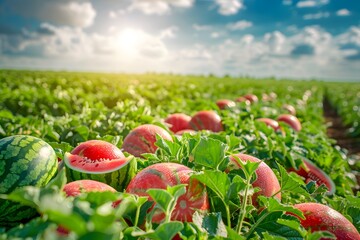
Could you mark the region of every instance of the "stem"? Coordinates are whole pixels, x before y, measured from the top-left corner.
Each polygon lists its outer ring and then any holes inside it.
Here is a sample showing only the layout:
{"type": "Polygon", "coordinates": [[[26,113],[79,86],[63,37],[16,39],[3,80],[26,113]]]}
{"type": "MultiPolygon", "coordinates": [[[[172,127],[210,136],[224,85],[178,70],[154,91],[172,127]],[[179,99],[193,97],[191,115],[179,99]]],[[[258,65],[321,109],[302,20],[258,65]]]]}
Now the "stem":
{"type": "Polygon", "coordinates": [[[171,202],[170,202],[168,207],[165,213],[166,217],[165,215],[165,223],[169,222],[171,221],[171,217],[172,213],[175,208],[176,203],[178,198],[173,198],[171,202]]]}
{"type": "Polygon", "coordinates": [[[271,213],[269,212],[265,213],[262,217],[261,216],[259,220],[254,223],[256,224],[252,225],[252,226],[248,232],[246,238],[247,240],[249,237],[254,231],[257,226],[271,213]]]}
{"type": "Polygon", "coordinates": [[[134,226],[137,227],[140,213],[140,210],[141,206],[138,206],[136,212],[134,226]]]}
{"type": "Polygon", "coordinates": [[[241,214],[238,220],[238,223],[236,229],[237,233],[240,234],[244,219],[246,214],[245,213],[247,205],[248,192],[250,184],[251,178],[250,176],[247,180],[247,182],[245,190],[244,200],[242,204],[242,208],[240,214],[241,214]]]}
{"type": "Polygon", "coordinates": [[[230,229],[231,227],[231,219],[230,210],[228,205],[225,205],[226,212],[227,216],[227,224],[230,229]]]}
{"type": "Polygon", "coordinates": [[[282,187],[280,190],[271,195],[271,197],[273,197],[279,193],[282,192],[282,187]]]}

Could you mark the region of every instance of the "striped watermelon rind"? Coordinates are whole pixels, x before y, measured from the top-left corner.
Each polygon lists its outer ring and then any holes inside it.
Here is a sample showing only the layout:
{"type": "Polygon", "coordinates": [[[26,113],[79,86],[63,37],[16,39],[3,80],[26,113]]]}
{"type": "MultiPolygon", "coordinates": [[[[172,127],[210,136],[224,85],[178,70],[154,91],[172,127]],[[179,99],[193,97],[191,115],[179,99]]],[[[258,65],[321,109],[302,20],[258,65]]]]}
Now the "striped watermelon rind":
{"type": "MultiPolygon", "coordinates": [[[[71,162],[71,160],[75,160],[80,159],[74,155],[70,153],[65,153],[64,157],[64,161],[66,168],[66,173],[68,181],[73,181],[85,179],[95,180],[101,182],[105,183],[113,187],[118,191],[123,191],[132,178],[134,177],[137,171],[137,163],[136,159],[132,156],[127,157],[123,164],[118,166],[114,168],[111,168],[105,171],[104,170],[97,172],[95,166],[93,171],[87,171],[75,166],[71,162]]],[[[106,164],[106,160],[99,163],[100,164],[106,164]]],[[[110,159],[107,161],[111,161],[110,159]]]]}
{"type": "MultiPolygon", "coordinates": [[[[28,186],[43,187],[57,174],[58,163],[55,151],[50,145],[41,139],[26,135],[15,135],[0,139],[0,194],[7,194],[21,187],[28,186]]],[[[8,200],[0,199],[0,226],[9,227],[14,226],[21,222],[26,222],[38,214],[35,209],[8,200]]]]}

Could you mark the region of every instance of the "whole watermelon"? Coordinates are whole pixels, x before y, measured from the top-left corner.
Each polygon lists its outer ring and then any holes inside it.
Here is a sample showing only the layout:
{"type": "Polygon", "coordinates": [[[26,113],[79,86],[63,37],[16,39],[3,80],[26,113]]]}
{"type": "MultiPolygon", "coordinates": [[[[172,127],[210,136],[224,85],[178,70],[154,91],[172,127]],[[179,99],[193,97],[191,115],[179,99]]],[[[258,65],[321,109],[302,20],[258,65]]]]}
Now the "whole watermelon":
{"type": "MultiPolygon", "coordinates": [[[[7,194],[20,187],[29,186],[43,187],[54,177],[57,171],[58,163],[54,149],[46,142],[38,138],[26,135],[15,135],[0,139],[0,194],[7,194]]],[[[32,218],[37,214],[35,209],[8,200],[0,199],[0,227],[12,227],[22,222],[26,222],[32,218]]]]}

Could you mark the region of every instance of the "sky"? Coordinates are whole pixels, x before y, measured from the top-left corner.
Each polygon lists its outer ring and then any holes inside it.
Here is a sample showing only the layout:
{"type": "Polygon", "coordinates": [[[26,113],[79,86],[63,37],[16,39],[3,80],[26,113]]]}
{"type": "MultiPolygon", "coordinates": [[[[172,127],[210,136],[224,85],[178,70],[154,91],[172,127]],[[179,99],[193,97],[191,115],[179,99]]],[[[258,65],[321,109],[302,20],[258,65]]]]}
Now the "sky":
{"type": "Polygon", "coordinates": [[[0,0],[0,68],[33,69],[77,71],[138,73],[151,72],[183,74],[249,76],[259,78],[269,77],[299,79],[312,79],[360,82],[360,0],[169,0],[14,0],[0,0]]]}

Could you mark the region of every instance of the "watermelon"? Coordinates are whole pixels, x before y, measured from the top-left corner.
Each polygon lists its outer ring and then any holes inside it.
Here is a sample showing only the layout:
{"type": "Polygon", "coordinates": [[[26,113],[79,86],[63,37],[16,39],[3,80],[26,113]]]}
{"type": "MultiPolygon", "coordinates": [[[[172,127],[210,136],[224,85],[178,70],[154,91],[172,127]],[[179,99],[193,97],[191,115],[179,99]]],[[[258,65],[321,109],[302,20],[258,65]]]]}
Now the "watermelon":
{"type": "Polygon", "coordinates": [[[244,162],[261,162],[255,172],[257,177],[255,181],[251,184],[254,188],[257,187],[261,190],[257,192],[252,196],[253,205],[258,206],[257,199],[259,195],[264,195],[262,196],[270,197],[275,194],[275,198],[281,200],[280,184],[275,174],[271,168],[264,162],[257,158],[253,156],[241,153],[239,153],[230,155],[229,164],[226,172],[233,169],[238,169],[242,167],[237,161],[237,158],[244,162]]]}
{"type": "MultiPolygon", "coordinates": [[[[178,198],[175,208],[170,219],[185,222],[192,222],[192,217],[195,211],[199,211],[204,212],[208,211],[210,207],[205,185],[202,184],[196,180],[189,177],[195,172],[186,166],[177,163],[165,162],[157,163],[149,166],[140,171],[131,181],[127,187],[126,192],[140,196],[149,196],[147,190],[152,188],[161,189],[165,189],[169,186],[174,186],[180,184],[187,184],[186,193],[178,198]]],[[[160,211],[156,211],[152,218],[152,222],[159,223],[164,220],[164,214],[160,211]]]]}
{"type": "Polygon", "coordinates": [[[322,169],[315,165],[312,161],[308,159],[303,157],[303,160],[304,166],[299,166],[301,167],[297,170],[290,168],[289,171],[291,171],[295,172],[299,175],[304,178],[306,182],[311,181],[315,181],[318,186],[322,185],[323,183],[328,189],[328,190],[327,194],[330,195],[334,194],[336,189],[335,184],[328,174],[325,173],[322,169]]]}
{"type": "Polygon", "coordinates": [[[155,145],[156,139],[156,135],[166,140],[172,141],[171,135],[164,129],[156,125],[152,124],[143,124],[133,129],[125,138],[123,142],[122,149],[126,152],[134,156],[138,157],[142,157],[142,154],[147,153],[155,153],[158,147],[155,145]]]}
{"type": "MultiPolygon", "coordinates": [[[[54,149],[46,142],[38,138],[26,135],[15,135],[4,138],[0,140],[0,194],[7,194],[21,187],[30,186],[43,187],[57,174],[58,162],[54,149]]],[[[38,214],[35,209],[8,200],[0,199],[0,226],[7,227],[12,227],[22,222],[26,222],[38,214]]]]}
{"type": "Polygon", "coordinates": [[[136,159],[132,156],[126,158],[120,149],[108,142],[100,140],[90,140],[80,144],[69,153],[65,153],[64,157],[64,161],[66,168],[67,177],[69,181],[73,181],[85,179],[95,180],[109,185],[119,191],[121,191],[126,187],[129,182],[135,175],[137,168],[137,164],[136,159]]]}
{"type": "Polygon", "coordinates": [[[103,192],[105,191],[116,192],[116,190],[110,186],[102,182],[92,180],[84,179],[83,180],[79,180],[67,183],[64,187],[63,190],[66,194],[67,197],[72,196],[77,196],[83,193],[94,192],[103,192]]]}
{"type": "Polygon", "coordinates": [[[321,231],[328,231],[335,235],[336,239],[343,240],[360,240],[360,235],[355,226],[343,215],[339,212],[326,205],[318,203],[309,202],[305,203],[294,204],[294,207],[302,211],[306,219],[299,219],[302,226],[306,229],[312,232],[321,231]]]}

